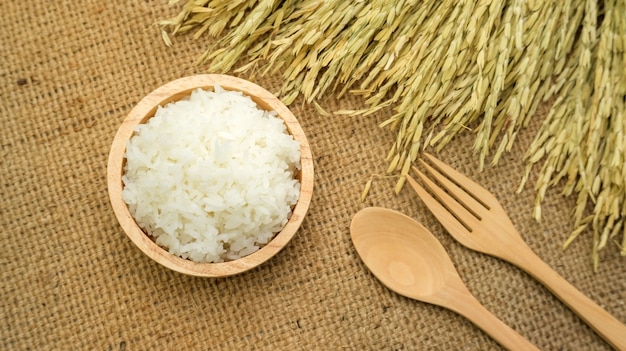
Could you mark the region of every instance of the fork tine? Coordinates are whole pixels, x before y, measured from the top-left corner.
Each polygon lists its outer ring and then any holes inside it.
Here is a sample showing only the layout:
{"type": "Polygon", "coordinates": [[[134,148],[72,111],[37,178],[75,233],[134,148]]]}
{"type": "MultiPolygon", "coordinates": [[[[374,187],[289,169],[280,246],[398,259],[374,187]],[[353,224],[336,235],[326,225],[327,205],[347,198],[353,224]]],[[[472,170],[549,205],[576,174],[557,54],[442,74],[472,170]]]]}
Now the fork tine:
{"type": "Polygon", "coordinates": [[[407,175],[407,180],[410,185],[415,191],[420,199],[424,202],[429,209],[446,229],[450,233],[457,238],[457,234],[464,235],[469,235],[470,233],[466,226],[461,222],[436,199],[431,195],[409,175],[407,175]]]}
{"type": "Polygon", "coordinates": [[[413,169],[427,186],[434,194],[442,204],[445,209],[466,227],[470,230],[477,227],[480,221],[474,214],[469,211],[460,203],[443,189],[436,184],[417,168],[413,166],[413,169]]]}
{"type": "Polygon", "coordinates": [[[497,208],[500,204],[493,194],[461,173],[442,161],[427,153],[423,153],[424,156],[441,170],[444,175],[458,183],[463,188],[481,202],[488,206],[490,208],[497,208]]]}
{"type": "Polygon", "coordinates": [[[440,172],[422,160],[420,162],[430,175],[445,189],[470,212],[481,219],[486,215],[489,209],[485,208],[485,205],[476,199],[464,189],[459,186],[440,172]]]}

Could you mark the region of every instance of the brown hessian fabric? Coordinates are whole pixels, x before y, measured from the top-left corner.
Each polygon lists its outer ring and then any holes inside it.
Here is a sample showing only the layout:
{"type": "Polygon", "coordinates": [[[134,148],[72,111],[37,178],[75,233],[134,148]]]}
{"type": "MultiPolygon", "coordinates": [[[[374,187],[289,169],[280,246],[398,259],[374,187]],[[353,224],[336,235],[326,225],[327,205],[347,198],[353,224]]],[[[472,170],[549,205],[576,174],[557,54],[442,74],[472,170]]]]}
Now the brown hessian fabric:
{"type": "MultiPolygon", "coordinates": [[[[315,190],[311,207],[299,232],[284,250],[257,269],[225,279],[205,279],[178,274],[154,262],[136,248],[120,228],[109,203],[106,184],[106,160],[115,131],[135,103],[158,86],[181,77],[206,72],[206,68],[193,64],[208,42],[177,35],[172,48],[164,46],[155,22],[179,13],[165,1],[26,1],[2,1],[0,21],[0,144],[0,350],[498,350],[502,347],[467,320],[445,309],[396,295],[379,283],[360,260],[350,240],[349,223],[355,212],[370,205],[396,209],[422,222],[443,244],[468,288],[487,309],[542,350],[606,350],[610,347],[544,287],[513,265],[463,248],[442,228],[408,186],[394,195],[395,178],[385,177],[385,156],[395,137],[394,131],[377,127],[392,112],[386,109],[368,117],[323,116],[312,106],[297,100],[291,107],[309,139],[316,166],[315,190]],[[372,175],[375,179],[365,203],[360,201],[361,190],[372,175]]],[[[549,191],[540,223],[531,218],[534,194],[532,178],[521,194],[515,193],[524,171],[523,155],[541,123],[541,114],[519,136],[514,148],[497,164],[479,173],[477,157],[472,153],[473,133],[464,133],[436,155],[480,183],[499,198],[528,245],[563,277],[621,321],[626,321],[626,266],[615,245],[603,250],[599,272],[594,273],[591,260],[591,232],[584,232],[566,251],[561,246],[572,230],[574,199],[562,196],[557,188],[549,191]]],[[[319,104],[329,111],[363,107],[363,102],[353,95],[337,99],[330,96],[319,104]]],[[[280,88],[280,76],[241,75],[274,92],[280,88]]]]}

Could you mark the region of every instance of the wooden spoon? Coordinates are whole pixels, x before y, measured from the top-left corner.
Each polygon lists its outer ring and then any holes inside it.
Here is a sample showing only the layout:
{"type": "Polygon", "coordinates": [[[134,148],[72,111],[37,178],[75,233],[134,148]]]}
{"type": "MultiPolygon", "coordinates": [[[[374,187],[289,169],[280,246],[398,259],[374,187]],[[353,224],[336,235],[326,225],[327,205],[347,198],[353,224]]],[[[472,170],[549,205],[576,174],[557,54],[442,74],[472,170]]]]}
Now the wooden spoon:
{"type": "Polygon", "coordinates": [[[414,299],[433,304],[449,309],[465,317],[509,350],[538,350],[537,348],[493,315],[471,294],[462,281],[445,250],[436,237],[418,222],[401,213],[383,208],[371,207],[359,211],[354,217],[350,226],[352,240],[359,255],[367,267],[383,284],[396,293],[414,299]]]}

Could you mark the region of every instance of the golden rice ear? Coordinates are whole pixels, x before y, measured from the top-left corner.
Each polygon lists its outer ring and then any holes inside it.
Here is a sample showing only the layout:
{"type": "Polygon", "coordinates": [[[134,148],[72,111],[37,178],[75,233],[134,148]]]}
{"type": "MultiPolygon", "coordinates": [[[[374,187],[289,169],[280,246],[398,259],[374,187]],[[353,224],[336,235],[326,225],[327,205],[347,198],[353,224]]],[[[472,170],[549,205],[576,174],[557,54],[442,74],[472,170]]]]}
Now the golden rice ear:
{"type": "MultiPolygon", "coordinates": [[[[622,216],[613,204],[626,202],[623,127],[623,114],[626,109],[623,84],[626,80],[623,64],[624,43],[617,39],[626,33],[625,8],[623,1],[587,1],[581,6],[572,6],[566,1],[546,3],[537,1],[491,1],[489,6],[477,6],[472,2],[444,0],[433,6],[420,2],[351,2],[335,0],[321,2],[311,7],[301,8],[298,2],[282,2],[277,5],[269,0],[234,3],[227,0],[215,0],[200,6],[185,6],[177,17],[161,22],[161,28],[171,33],[195,30],[218,38],[215,44],[200,55],[199,62],[207,63],[212,71],[228,72],[232,67],[250,67],[249,63],[259,63],[258,72],[281,74],[284,82],[279,92],[288,106],[302,96],[306,102],[319,101],[330,94],[339,95],[350,92],[363,96],[366,106],[339,112],[347,114],[385,113],[383,108],[392,108],[393,114],[383,125],[398,133],[388,156],[390,172],[400,173],[407,154],[412,163],[417,158],[416,144],[441,150],[459,134],[472,129],[476,136],[474,147],[482,170],[488,162],[496,165],[512,147],[519,133],[536,115],[547,116],[546,122],[528,151],[527,162],[530,171],[535,163],[542,163],[537,188],[536,217],[541,213],[541,203],[548,188],[565,181],[564,193],[577,195],[575,227],[582,225],[590,202],[602,201],[593,210],[595,236],[602,237],[594,247],[594,255],[614,233],[620,232],[626,244],[624,225],[614,219],[622,216]],[[419,128],[428,128],[423,141],[419,128]],[[610,121],[596,124],[589,121],[610,121]]],[[[394,191],[403,187],[403,174],[394,191]]]]}

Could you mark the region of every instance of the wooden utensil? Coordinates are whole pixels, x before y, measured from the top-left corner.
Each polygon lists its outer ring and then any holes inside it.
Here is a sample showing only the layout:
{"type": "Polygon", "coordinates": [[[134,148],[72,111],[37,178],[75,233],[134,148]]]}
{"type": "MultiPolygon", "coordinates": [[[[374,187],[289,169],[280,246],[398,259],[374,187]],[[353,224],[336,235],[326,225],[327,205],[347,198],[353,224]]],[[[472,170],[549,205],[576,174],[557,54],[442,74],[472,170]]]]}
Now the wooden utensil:
{"type": "Polygon", "coordinates": [[[449,309],[467,318],[507,349],[514,350],[537,350],[537,348],[485,309],[467,289],[442,245],[428,230],[415,220],[401,213],[383,208],[373,207],[361,210],[354,217],[350,226],[351,237],[358,254],[369,269],[383,284],[396,293],[414,299],[433,304],[449,309]]]}
{"type": "Polygon", "coordinates": [[[119,223],[128,236],[137,247],[155,261],[173,270],[190,275],[208,277],[222,277],[241,273],[262,264],[280,251],[292,238],[301,224],[311,202],[314,180],[313,160],[307,139],[297,119],[283,103],[268,91],[251,82],[231,76],[214,74],[204,74],[177,79],[158,88],[145,97],[135,106],[124,120],[116,134],[111,147],[107,169],[108,190],[112,206],[119,223]],[[297,176],[301,185],[299,199],[288,222],[278,234],[267,244],[254,253],[236,260],[220,263],[197,263],[171,254],[159,246],[137,225],[122,197],[122,177],[124,170],[126,143],[132,136],[137,125],[145,122],[155,114],[157,107],[189,96],[193,90],[200,88],[212,90],[217,84],[225,90],[239,91],[248,96],[262,109],[275,112],[284,122],[288,131],[300,145],[300,157],[301,169],[297,176]]]}
{"type": "Polygon", "coordinates": [[[436,179],[436,183],[418,169],[412,168],[436,197],[431,195],[411,177],[407,178],[409,183],[439,221],[457,241],[469,248],[507,261],[524,270],[545,286],[579,316],[607,342],[618,350],[626,350],[626,326],[579,291],[556,272],[532,251],[519,234],[508,216],[496,198],[488,191],[448,165],[425,153],[425,158],[429,160],[438,170],[421,160],[431,178],[436,179]]]}

